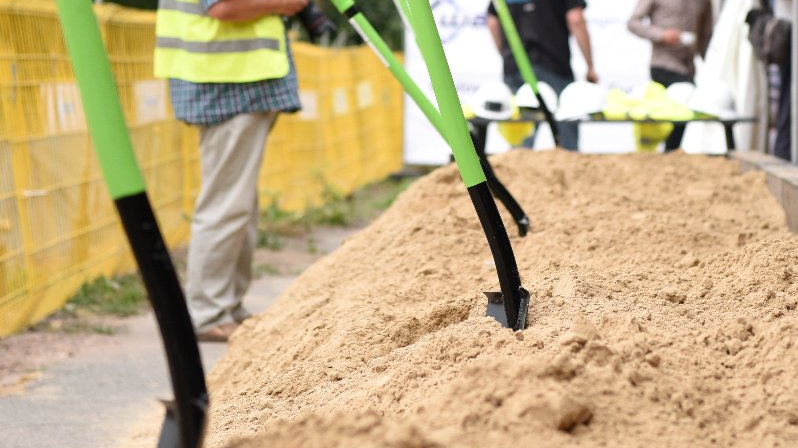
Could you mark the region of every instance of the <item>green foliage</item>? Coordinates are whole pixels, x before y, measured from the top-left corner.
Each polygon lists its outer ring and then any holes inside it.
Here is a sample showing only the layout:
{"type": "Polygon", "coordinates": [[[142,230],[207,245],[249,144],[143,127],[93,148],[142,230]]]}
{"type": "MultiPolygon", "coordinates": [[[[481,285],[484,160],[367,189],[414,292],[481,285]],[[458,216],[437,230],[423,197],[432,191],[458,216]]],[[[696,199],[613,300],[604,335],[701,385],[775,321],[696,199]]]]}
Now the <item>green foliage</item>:
{"type": "Polygon", "coordinates": [[[271,264],[255,264],[253,267],[253,275],[258,278],[268,275],[273,276],[282,274],[282,270],[279,268],[271,264]]]}
{"type": "MultiPolygon", "coordinates": [[[[390,48],[395,51],[403,50],[403,24],[401,18],[392,1],[388,0],[360,0],[355,3],[369,21],[380,34],[390,48]]],[[[345,33],[341,37],[344,45],[358,45],[363,43],[356,31],[352,28],[345,16],[337,11],[335,7],[328,0],[316,0],[317,4],[327,17],[337,25],[340,34],[345,33]]]]}
{"type": "Polygon", "coordinates": [[[268,226],[264,228],[258,228],[256,247],[275,251],[283,248],[285,244],[279,232],[268,226]]]}
{"type": "Polygon", "coordinates": [[[316,225],[331,226],[345,226],[370,221],[391,205],[398,195],[408,187],[415,179],[411,178],[392,178],[367,185],[348,196],[343,195],[331,186],[325,186],[323,194],[323,206],[310,208],[303,213],[299,221],[309,228],[316,225]]]}
{"type": "MultiPolygon", "coordinates": [[[[57,329],[60,331],[69,334],[88,333],[92,333],[104,335],[112,335],[116,334],[117,330],[116,328],[106,325],[98,324],[92,324],[78,320],[74,322],[70,322],[57,329]]],[[[48,328],[51,330],[55,330],[55,328],[48,328]]]]}
{"type": "MultiPolygon", "coordinates": [[[[343,195],[329,184],[324,188],[322,205],[309,208],[302,212],[287,212],[279,209],[277,198],[272,199],[271,205],[262,212],[258,230],[257,247],[278,250],[284,246],[283,236],[297,236],[310,231],[314,226],[324,226],[341,227],[369,221],[390,206],[398,195],[416,179],[410,178],[400,179],[390,179],[368,185],[348,196],[343,195]]],[[[312,253],[318,249],[313,241],[308,243],[308,252],[312,253]]]]}
{"type": "Polygon", "coordinates": [[[129,274],[112,278],[100,277],[89,283],[85,283],[73,297],[69,299],[64,308],[64,313],[69,316],[76,317],[82,314],[87,314],[113,316],[132,316],[142,313],[147,307],[147,296],[145,288],[138,275],[129,274]]]}
{"type": "Polygon", "coordinates": [[[412,177],[405,177],[388,180],[384,182],[373,184],[367,189],[360,190],[354,193],[355,201],[361,200],[365,202],[365,208],[367,215],[371,209],[371,213],[383,211],[390,207],[401,192],[408,188],[416,179],[412,177]]]}
{"type": "Polygon", "coordinates": [[[337,190],[333,187],[329,185],[325,185],[322,195],[322,206],[308,208],[301,217],[300,220],[308,229],[315,225],[338,226],[348,226],[352,221],[352,205],[350,199],[344,196],[337,190]]]}
{"type": "Polygon", "coordinates": [[[273,197],[269,206],[261,212],[261,216],[260,223],[257,234],[256,247],[272,250],[280,250],[285,246],[282,237],[286,235],[296,219],[296,214],[279,209],[277,197],[273,197]]]}
{"type": "Polygon", "coordinates": [[[321,253],[321,249],[318,246],[316,239],[311,236],[307,239],[306,243],[306,247],[307,253],[315,255],[321,253]]]}

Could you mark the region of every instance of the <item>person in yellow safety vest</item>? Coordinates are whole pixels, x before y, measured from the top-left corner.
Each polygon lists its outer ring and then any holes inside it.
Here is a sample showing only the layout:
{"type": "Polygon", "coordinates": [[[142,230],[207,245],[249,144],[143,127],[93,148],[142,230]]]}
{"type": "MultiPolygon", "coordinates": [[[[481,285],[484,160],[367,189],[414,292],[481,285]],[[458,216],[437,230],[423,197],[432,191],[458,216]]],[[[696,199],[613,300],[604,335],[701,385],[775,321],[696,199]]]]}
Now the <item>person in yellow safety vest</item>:
{"type": "Polygon", "coordinates": [[[296,74],[283,20],[306,7],[309,0],[160,0],[156,23],[155,76],[169,79],[172,104],[176,118],[199,127],[202,180],[191,223],[186,292],[188,305],[199,340],[224,342],[249,314],[241,303],[251,281],[258,214],[257,180],[267,137],[280,112],[294,112],[300,109],[296,74]]]}

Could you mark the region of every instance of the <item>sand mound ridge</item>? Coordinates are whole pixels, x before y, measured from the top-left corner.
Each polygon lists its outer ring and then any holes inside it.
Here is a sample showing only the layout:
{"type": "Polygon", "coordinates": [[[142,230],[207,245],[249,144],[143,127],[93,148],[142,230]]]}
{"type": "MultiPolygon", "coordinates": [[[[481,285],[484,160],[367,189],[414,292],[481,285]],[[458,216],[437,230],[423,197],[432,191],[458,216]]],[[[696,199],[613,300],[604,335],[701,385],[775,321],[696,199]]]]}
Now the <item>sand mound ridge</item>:
{"type": "Polygon", "coordinates": [[[486,300],[480,292],[498,289],[490,252],[455,168],[446,166],[415,183],[381,218],[306,271],[269,311],[246,322],[234,336],[227,354],[209,377],[213,403],[206,446],[425,447],[540,446],[798,446],[798,283],[798,240],[787,232],[782,210],[768,193],[762,173],[740,173],[738,164],[724,159],[670,155],[588,156],[562,152],[513,152],[492,158],[496,171],[533,219],[533,233],[520,240],[509,215],[505,216],[524,282],[532,297],[528,329],[514,334],[484,316],[486,300]]]}

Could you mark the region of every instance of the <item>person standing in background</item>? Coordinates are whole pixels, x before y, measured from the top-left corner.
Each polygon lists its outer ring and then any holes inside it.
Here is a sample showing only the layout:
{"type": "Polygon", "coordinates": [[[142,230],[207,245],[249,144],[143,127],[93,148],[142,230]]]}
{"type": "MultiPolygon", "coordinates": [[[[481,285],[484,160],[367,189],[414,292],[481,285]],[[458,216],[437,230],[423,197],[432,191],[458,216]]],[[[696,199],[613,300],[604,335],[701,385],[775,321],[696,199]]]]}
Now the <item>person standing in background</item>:
{"type": "MultiPolygon", "coordinates": [[[[585,0],[507,0],[509,10],[513,18],[538,80],[548,83],[559,95],[566,86],[575,80],[570,63],[571,55],[569,41],[570,34],[574,36],[587,64],[587,81],[598,82],[598,77],[594,69],[590,39],[583,11],[586,6],[585,0]]],[[[487,23],[497,47],[503,58],[505,83],[515,92],[524,84],[523,80],[503,32],[494,6],[491,4],[488,11],[487,23]]],[[[562,145],[565,149],[578,150],[578,124],[561,124],[560,128],[562,145]]]]}
{"type": "Polygon", "coordinates": [[[252,259],[255,246],[258,214],[257,181],[267,137],[281,112],[294,112],[300,108],[296,73],[282,17],[294,15],[307,6],[309,0],[161,0],[156,21],[155,76],[169,79],[171,99],[175,115],[180,120],[199,127],[202,180],[191,223],[191,240],[189,244],[186,293],[188,306],[199,341],[226,342],[240,322],[250,316],[241,304],[252,279],[252,259]]]}
{"type": "MultiPolygon", "coordinates": [[[[780,79],[779,100],[776,127],[776,139],[773,151],[774,155],[785,160],[790,161],[792,156],[791,149],[791,128],[792,110],[791,103],[792,81],[792,62],[788,51],[788,56],[785,60],[778,64],[780,79]]],[[[773,7],[775,18],[792,23],[793,15],[794,0],[775,0],[773,7]]]]}
{"type": "MultiPolygon", "coordinates": [[[[639,0],[627,25],[631,32],[653,43],[653,47],[650,68],[651,79],[667,87],[678,82],[693,82],[695,73],[694,59],[696,55],[705,56],[712,33],[713,21],[711,0],[639,0]]],[[[666,141],[666,152],[680,148],[685,126],[675,126],[673,131],[666,141]]]]}

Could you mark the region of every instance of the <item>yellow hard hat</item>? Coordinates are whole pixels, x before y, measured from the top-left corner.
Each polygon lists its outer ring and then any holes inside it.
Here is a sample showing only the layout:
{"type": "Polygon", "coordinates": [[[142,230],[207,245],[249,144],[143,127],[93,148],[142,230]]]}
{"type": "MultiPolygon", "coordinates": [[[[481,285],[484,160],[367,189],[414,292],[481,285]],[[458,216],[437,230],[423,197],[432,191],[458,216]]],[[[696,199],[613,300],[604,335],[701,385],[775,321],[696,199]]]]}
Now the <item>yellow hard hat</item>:
{"type": "MultiPolygon", "coordinates": [[[[664,86],[658,83],[650,82],[645,88],[638,104],[629,111],[629,116],[634,119],[641,120],[649,119],[658,120],[673,120],[677,121],[688,120],[694,117],[693,111],[679,103],[669,96],[664,86]]],[[[665,140],[671,133],[674,127],[672,123],[634,123],[634,132],[638,152],[654,152],[659,144],[665,140]]]]}
{"type": "Polygon", "coordinates": [[[614,88],[607,91],[605,106],[602,112],[606,120],[623,120],[628,118],[629,110],[636,105],[637,101],[619,89],[614,88]]]}
{"type": "MultiPolygon", "coordinates": [[[[498,122],[498,130],[500,134],[511,146],[515,147],[520,146],[522,142],[534,132],[535,126],[533,122],[498,122]]],[[[518,107],[514,105],[512,108],[512,119],[520,119],[520,111],[518,107]]]]}
{"type": "Polygon", "coordinates": [[[634,133],[636,144],[636,150],[639,152],[655,152],[659,144],[665,140],[670,135],[673,130],[673,124],[669,123],[634,123],[634,133]]]}
{"type": "Polygon", "coordinates": [[[463,112],[465,120],[470,120],[476,117],[476,115],[473,110],[471,106],[467,104],[463,104],[462,107],[463,112]]]}

